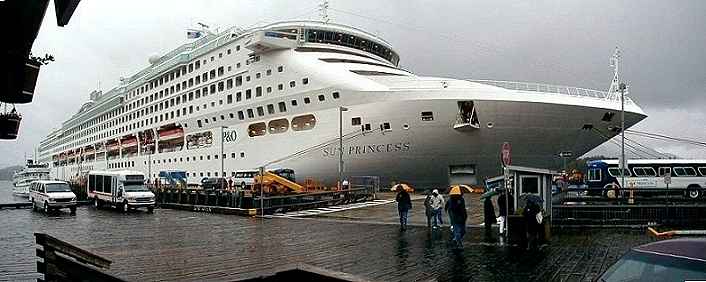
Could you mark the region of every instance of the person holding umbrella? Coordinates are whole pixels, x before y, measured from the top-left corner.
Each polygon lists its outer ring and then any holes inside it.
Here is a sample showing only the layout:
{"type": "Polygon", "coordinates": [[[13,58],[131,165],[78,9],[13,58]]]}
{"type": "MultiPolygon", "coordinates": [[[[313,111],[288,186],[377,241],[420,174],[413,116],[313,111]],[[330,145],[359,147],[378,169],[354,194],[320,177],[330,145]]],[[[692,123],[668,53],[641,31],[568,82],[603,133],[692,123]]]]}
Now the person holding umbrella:
{"type": "Polygon", "coordinates": [[[400,219],[400,227],[401,231],[405,231],[407,227],[408,212],[412,207],[411,199],[409,193],[407,192],[406,185],[399,184],[395,186],[394,190],[398,191],[396,197],[396,201],[398,205],[398,211],[400,219]]]}
{"type": "Polygon", "coordinates": [[[463,248],[463,244],[462,244],[466,229],[467,212],[466,210],[465,201],[463,197],[463,192],[464,188],[459,185],[451,187],[449,194],[449,199],[445,206],[445,208],[450,217],[451,221],[453,237],[453,241],[455,244],[456,248],[463,248]]]}

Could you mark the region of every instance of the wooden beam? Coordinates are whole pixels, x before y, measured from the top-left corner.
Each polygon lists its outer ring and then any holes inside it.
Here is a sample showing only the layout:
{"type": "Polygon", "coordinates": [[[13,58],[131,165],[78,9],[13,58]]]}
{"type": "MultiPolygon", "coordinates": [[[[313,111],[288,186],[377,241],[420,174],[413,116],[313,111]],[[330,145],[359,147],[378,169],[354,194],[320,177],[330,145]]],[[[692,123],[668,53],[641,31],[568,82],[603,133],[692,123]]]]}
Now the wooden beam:
{"type": "Polygon", "coordinates": [[[37,244],[43,245],[45,249],[45,256],[48,247],[55,250],[55,251],[66,255],[83,262],[102,268],[106,269],[110,267],[111,261],[98,255],[89,252],[64,242],[49,235],[42,233],[35,233],[37,244]]]}

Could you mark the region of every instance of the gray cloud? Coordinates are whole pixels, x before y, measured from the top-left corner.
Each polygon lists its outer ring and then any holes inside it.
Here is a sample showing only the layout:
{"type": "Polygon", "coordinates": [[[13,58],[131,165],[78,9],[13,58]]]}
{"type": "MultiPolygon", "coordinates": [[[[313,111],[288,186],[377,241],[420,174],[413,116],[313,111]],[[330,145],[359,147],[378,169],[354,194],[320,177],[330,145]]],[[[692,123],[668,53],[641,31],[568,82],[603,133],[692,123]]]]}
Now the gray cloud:
{"type": "MultiPolygon", "coordinates": [[[[623,51],[623,76],[629,83],[632,96],[651,116],[636,127],[646,131],[706,139],[703,128],[706,117],[701,110],[706,104],[706,76],[703,28],[706,24],[706,1],[434,1],[331,1],[330,15],[334,22],[355,26],[378,34],[393,44],[402,58],[401,66],[418,74],[464,78],[533,81],[600,89],[607,88],[612,75],[608,60],[617,44],[623,51]]],[[[318,18],[317,1],[166,1],[83,1],[66,28],[56,27],[51,4],[33,50],[37,54],[52,53],[58,60],[42,68],[34,104],[17,106],[24,115],[19,140],[0,143],[1,163],[19,163],[48,132],[75,113],[99,82],[104,91],[116,85],[120,76],[129,76],[147,65],[150,54],[166,52],[186,41],[184,31],[199,21],[226,28],[235,25],[244,27],[291,18],[318,18]]],[[[706,157],[702,149],[643,140],[646,144],[687,157],[706,157]]]]}

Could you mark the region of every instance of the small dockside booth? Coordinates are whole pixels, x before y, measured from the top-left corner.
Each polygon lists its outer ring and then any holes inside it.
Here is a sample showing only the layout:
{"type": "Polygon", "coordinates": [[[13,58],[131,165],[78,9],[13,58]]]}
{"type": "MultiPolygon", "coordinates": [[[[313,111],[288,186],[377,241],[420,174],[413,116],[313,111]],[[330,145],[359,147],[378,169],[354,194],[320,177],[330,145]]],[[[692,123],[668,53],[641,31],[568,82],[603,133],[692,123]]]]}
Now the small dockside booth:
{"type": "Polygon", "coordinates": [[[522,213],[528,201],[538,202],[542,209],[542,221],[540,230],[539,239],[548,240],[550,236],[552,203],[552,181],[554,176],[559,175],[559,173],[553,170],[510,165],[505,168],[504,181],[504,186],[512,191],[514,213],[508,215],[508,220],[506,220],[508,241],[511,244],[517,244],[522,246],[526,243],[527,225],[522,213]]]}

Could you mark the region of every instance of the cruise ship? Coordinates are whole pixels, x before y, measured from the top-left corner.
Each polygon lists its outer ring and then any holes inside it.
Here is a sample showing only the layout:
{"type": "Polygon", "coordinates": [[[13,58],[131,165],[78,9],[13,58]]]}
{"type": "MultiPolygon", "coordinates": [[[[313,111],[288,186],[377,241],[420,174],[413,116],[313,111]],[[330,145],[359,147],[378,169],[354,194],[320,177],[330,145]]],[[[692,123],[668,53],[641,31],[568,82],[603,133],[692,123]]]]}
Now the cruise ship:
{"type": "Polygon", "coordinates": [[[32,182],[38,180],[48,180],[50,177],[50,172],[49,165],[45,163],[34,163],[33,159],[28,159],[24,169],[20,171],[16,171],[13,176],[13,195],[21,197],[29,197],[29,187],[32,182]]]}
{"type": "MultiPolygon", "coordinates": [[[[394,182],[406,182],[419,189],[438,188],[457,183],[478,184],[486,177],[501,174],[500,147],[505,141],[512,145],[511,157],[514,165],[549,168],[559,163],[558,152],[569,152],[578,157],[620,133],[621,102],[617,87],[617,75],[607,91],[533,83],[461,79],[421,76],[399,67],[400,57],[391,44],[376,35],[351,26],[315,21],[285,21],[246,30],[233,28],[217,33],[206,32],[204,37],[182,45],[164,55],[149,57],[149,66],[132,76],[120,79],[121,83],[107,92],[93,91],[78,112],[50,133],[40,144],[41,161],[50,163],[52,178],[68,179],[91,170],[139,170],[154,179],[160,171],[183,170],[191,180],[206,177],[231,177],[238,171],[261,167],[293,169],[299,179],[312,178],[329,185],[338,182],[340,158],[344,178],[375,177],[384,188],[394,182]]],[[[625,99],[625,127],[632,126],[647,116],[632,99],[625,99]]]]}

